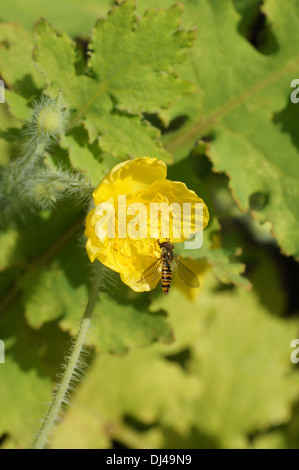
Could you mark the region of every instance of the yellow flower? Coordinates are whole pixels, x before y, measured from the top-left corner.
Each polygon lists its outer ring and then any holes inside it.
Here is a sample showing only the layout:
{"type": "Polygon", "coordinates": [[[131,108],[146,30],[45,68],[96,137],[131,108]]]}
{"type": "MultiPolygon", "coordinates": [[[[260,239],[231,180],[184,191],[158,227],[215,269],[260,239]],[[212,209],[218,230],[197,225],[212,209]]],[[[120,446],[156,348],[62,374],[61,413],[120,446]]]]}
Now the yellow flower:
{"type": "Polygon", "coordinates": [[[164,162],[151,157],[141,157],[118,164],[106,175],[93,194],[95,208],[91,210],[87,216],[85,234],[87,238],[86,249],[92,263],[96,258],[106,266],[120,274],[122,281],[135,291],[147,291],[155,288],[160,279],[159,275],[155,280],[150,279],[139,282],[145,270],[156,260],[160,258],[161,252],[157,240],[164,241],[167,237],[174,243],[185,241],[192,234],[202,229],[208,224],[209,216],[207,207],[199,197],[182,182],[174,182],[166,179],[167,168],[164,162]],[[195,204],[202,207],[202,218],[200,224],[196,219],[195,204]],[[189,213],[185,208],[189,202],[189,213]],[[157,208],[162,210],[160,215],[157,208]],[[165,232],[170,229],[166,237],[165,232]],[[180,207],[181,213],[177,212],[180,207]]]}

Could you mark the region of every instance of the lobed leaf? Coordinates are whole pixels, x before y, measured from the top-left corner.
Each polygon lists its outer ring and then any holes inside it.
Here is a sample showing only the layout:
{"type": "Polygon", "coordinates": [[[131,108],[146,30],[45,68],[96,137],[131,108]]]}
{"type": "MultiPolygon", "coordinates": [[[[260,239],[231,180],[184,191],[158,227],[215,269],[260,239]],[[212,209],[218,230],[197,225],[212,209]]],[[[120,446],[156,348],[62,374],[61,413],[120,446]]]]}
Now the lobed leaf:
{"type": "Polygon", "coordinates": [[[134,1],[128,0],[111,10],[107,20],[101,19],[96,25],[90,45],[90,57],[86,74],[79,74],[76,69],[77,55],[74,43],[65,33],[59,35],[44,19],[39,22],[36,29],[36,48],[34,54],[38,67],[46,76],[49,86],[49,92],[57,94],[58,89],[62,89],[66,105],[74,111],[72,125],[84,121],[91,143],[99,136],[99,145],[103,152],[109,153],[121,159],[131,158],[142,155],[149,155],[169,161],[170,157],[157,140],[160,133],[142,120],[141,112],[153,112],[168,106],[179,96],[191,92],[193,88],[190,83],[177,78],[172,67],[184,59],[186,48],[190,46],[194,34],[179,30],[181,7],[176,7],[166,12],[162,10],[158,11],[150,10],[138,23],[134,15],[134,1]],[[50,48],[53,54],[47,54],[50,48]]]}

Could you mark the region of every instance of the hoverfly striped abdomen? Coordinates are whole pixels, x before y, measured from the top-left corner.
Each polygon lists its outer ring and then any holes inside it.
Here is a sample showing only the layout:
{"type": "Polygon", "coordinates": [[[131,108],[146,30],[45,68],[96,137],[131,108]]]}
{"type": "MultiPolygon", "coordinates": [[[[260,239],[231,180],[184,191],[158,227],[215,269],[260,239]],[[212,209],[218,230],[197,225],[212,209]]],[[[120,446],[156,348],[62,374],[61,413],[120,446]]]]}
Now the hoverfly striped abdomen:
{"type": "Polygon", "coordinates": [[[172,270],[171,265],[165,260],[167,259],[162,259],[162,268],[161,279],[162,289],[164,293],[164,294],[168,294],[171,285],[172,275],[172,270]]]}

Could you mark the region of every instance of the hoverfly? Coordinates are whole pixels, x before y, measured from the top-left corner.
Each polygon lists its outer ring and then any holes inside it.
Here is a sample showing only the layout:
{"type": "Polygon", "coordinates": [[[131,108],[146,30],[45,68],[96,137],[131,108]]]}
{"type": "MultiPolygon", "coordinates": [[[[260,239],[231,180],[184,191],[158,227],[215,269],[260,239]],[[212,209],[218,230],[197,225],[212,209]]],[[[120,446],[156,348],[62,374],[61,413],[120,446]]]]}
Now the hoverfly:
{"type": "Polygon", "coordinates": [[[168,294],[171,285],[172,277],[172,270],[173,272],[172,264],[175,263],[180,277],[183,282],[190,287],[194,288],[198,288],[200,284],[198,279],[194,273],[175,257],[173,251],[175,246],[169,241],[167,241],[160,243],[158,239],[159,246],[161,249],[161,256],[152,264],[145,270],[141,278],[138,282],[142,281],[149,278],[154,279],[159,275],[161,275],[161,279],[162,289],[164,294],[168,294]],[[161,274],[159,269],[161,265],[161,274]]]}

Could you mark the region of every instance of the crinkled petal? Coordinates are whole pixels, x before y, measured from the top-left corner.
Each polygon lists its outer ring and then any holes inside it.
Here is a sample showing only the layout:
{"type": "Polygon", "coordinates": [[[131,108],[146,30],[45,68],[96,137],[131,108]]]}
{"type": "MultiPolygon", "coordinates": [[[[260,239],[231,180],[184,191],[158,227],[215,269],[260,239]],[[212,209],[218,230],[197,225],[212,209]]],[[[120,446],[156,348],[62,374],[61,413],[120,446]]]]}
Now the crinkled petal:
{"type": "Polygon", "coordinates": [[[161,160],[157,160],[156,158],[144,157],[140,157],[133,160],[126,161],[115,166],[104,178],[100,184],[93,193],[94,203],[96,205],[104,201],[108,201],[111,197],[117,198],[118,195],[129,195],[149,186],[158,179],[166,179],[167,169],[166,164],[161,160]]]}
{"type": "Polygon", "coordinates": [[[198,232],[207,226],[209,221],[209,214],[207,206],[202,199],[198,197],[194,191],[188,189],[184,183],[171,181],[166,180],[158,180],[148,187],[142,189],[133,195],[132,199],[142,202],[147,208],[147,212],[148,216],[147,221],[147,235],[156,233],[156,238],[170,238],[173,243],[178,243],[184,241],[189,238],[191,234],[198,232]],[[162,226],[163,222],[166,229],[169,232],[164,234],[162,226]],[[158,214],[157,208],[161,209],[158,214]],[[156,207],[154,207],[153,203],[156,203],[156,207]]]}
{"type": "Polygon", "coordinates": [[[107,238],[100,240],[95,234],[95,228],[96,220],[93,209],[86,219],[86,227],[85,234],[88,238],[86,245],[87,252],[89,257],[92,262],[97,259],[105,265],[116,272],[120,273],[122,281],[135,291],[139,292],[153,290],[159,281],[159,276],[155,279],[150,279],[139,282],[145,270],[154,262],[159,259],[160,255],[159,247],[156,240],[152,239],[144,239],[132,240],[128,238],[121,239],[117,238],[115,239],[107,238]]]}

